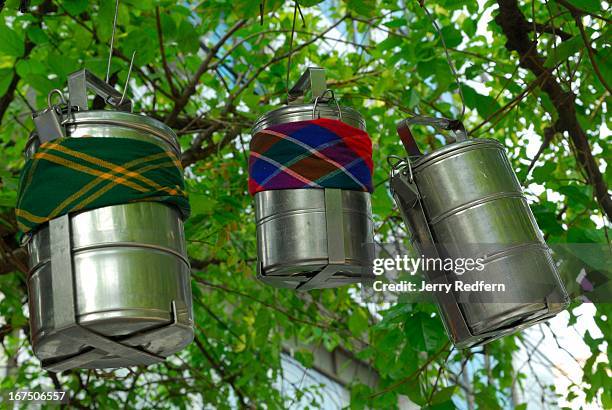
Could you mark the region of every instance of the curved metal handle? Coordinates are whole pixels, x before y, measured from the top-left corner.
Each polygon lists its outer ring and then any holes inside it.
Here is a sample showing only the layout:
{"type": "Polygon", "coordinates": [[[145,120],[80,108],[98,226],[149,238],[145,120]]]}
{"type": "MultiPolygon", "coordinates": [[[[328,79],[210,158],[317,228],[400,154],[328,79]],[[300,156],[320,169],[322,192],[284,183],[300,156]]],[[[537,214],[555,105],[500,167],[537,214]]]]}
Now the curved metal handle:
{"type": "Polygon", "coordinates": [[[58,95],[60,99],[60,103],[62,106],[66,106],[67,104],[63,94],[61,90],[56,88],[50,91],[47,96],[47,108],[52,108],[53,106],[52,102],[52,98],[54,94],[58,95]]]}
{"type": "Polygon", "coordinates": [[[416,116],[401,121],[397,126],[397,132],[405,148],[410,156],[419,156],[423,155],[410,130],[410,125],[428,125],[438,129],[451,131],[457,141],[463,141],[467,139],[467,133],[462,122],[458,120],[452,120],[444,118],[436,118],[420,116],[416,116]]]}
{"type": "Polygon", "coordinates": [[[327,101],[328,103],[332,101],[334,101],[336,105],[338,112],[338,117],[341,122],[342,120],[342,116],[341,107],[340,107],[338,102],[335,97],[334,91],[330,89],[326,89],[321,95],[316,97],[314,101],[312,115],[313,120],[319,118],[320,118],[320,112],[318,118],[316,115],[316,111],[319,101],[319,99],[323,99],[327,93],[331,94],[331,98],[327,101]]]}

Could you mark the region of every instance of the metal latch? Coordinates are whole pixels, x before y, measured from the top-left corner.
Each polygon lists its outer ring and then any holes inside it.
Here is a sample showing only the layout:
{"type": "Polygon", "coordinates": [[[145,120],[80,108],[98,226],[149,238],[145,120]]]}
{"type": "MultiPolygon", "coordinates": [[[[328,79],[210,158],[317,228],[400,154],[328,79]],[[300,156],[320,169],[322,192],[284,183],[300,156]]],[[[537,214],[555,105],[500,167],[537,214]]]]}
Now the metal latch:
{"type": "Polygon", "coordinates": [[[326,78],[325,73],[325,69],[317,67],[308,67],[292,88],[289,90],[288,99],[288,104],[299,104],[304,103],[305,94],[310,89],[312,93],[312,100],[323,98],[327,90],[326,78]]]}
{"type": "Polygon", "coordinates": [[[64,113],[68,113],[71,107],[67,104],[62,92],[58,89],[54,89],[47,95],[47,108],[39,112],[33,114],[33,119],[37,132],[38,138],[41,144],[46,142],[65,137],[66,133],[65,129],[62,123],[64,113]],[[52,104],[52,98],[55,93],[60,96],[60,104],[52,104]]]}

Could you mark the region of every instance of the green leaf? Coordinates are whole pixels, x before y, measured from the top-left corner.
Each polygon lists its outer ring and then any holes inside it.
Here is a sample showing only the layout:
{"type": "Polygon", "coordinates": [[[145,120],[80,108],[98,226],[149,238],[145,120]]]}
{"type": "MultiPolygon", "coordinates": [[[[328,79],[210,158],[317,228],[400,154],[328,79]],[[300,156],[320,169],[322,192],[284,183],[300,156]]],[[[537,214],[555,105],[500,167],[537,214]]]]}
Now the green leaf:
{"type": "Polygon", "coordinates": [[[301,0],[299,1],[300,7],[308,7],[313,6],[319,4],[325,0],[301,0]]]}
{"type": "Polygon", "coordinates": [[[544,64],[546,68],[551,68],[555,66],[560,62],[565,61],[571,56],[575,54],[583,48],[584,48],[584,43],[581,36],[575,36],[570,39],[561,43],[555,48],[551,47],[549,51],[546,59],[544,64]]]}
{"type": "Polygon", "coordinates": [[[350,408],[353,410],[361,410],[365,409],[368,402],[368,397],[372,394],[372,390],[367,386],[360,383],[355,385],[351,389],[351,404],[350,408]]]}
{"type": "Polygon", "coordinates": [[[50,52],[47,58],[47,63],[51,71],[57,75],[62,77],[66,77],[70,73],[75,71],[79,68],[77,61],[71,57],[60,54],[54,52],[50,52]]]}
{"type": "Polygon", "coordinates": [[[546,183],[549,179],[556,168],[557,164],[552,161],[548,161],[541,166],[534,169],[532,173],[533,182],[541,184],[546,183]]]}
{"type": "Polygon", "coordinates": [[[601,2],[598,0],[567,0],[568,2],[574,6],[579,9],[588,11],[594,13],[596,13],[602,10],[601,6],[601,2]]]}
{"type": "Polygon", "coordinates": [[[462,25],[462,28],[468,37],[472,37],[476,34],[477,26],[475,20],[474,20],[470,18],[466,18],[462,25]]]}
{"type": "Polygon", "coordinates": [[[355,14],[364,16],[369,17],[374,15],[377,9],[376,0],[344,0],[348,11],[355,14]]]}
{"type": "Polygon", "coordinates": [[[448,400],[447,401],[441,402],[437,404],[427,405],[429,406],[422,407],[422,410],[454,410],[457,408],[452,401],[448,400]]]}
{"type": "Polygon", "coordinates": [[[449,386],[443,388],[435,393],[432,398],[431,403],[432,405],[444,403],[450,401],[453,395],[457,388],[457,386],[449,386]]]}
{"type": "Polygon", "coordinates": [[[0,95],[4,95],[4,94],[8,88],[13,78],[14,73],[12,69],[4,68],[6,69],[0,69],[0,95]]]}
{"type": "Polygon", "coordinates": [[[388,37],[377,45],[377,48],[383,51],[389,50],[399,46],[402,44],[402,40],[400,37],[393,35],[389,35],[388,37]]]}
{"type": "Polygon", "coordinates": [[[23,56],[24,52],[24,41],[23,36],[19,34],[4,24],[4,22],[0,21],[0,55],[2,54],[15,57],[19,57],[23,56]]]}
{"type": "Polygon", "coordinates": [[[383,320],[379,322],[375,325],[375,328],[384,328],[386,325],[399,322],[400,321],[404,321],[406,317],[409,313],[413,311],[413,305],[411,304],[398,303],[390,308],[386,312],[382,312],[383,320]]]}
{"type": "Polygon", "coordinates": [[[299,361],[302,365],[308,368],[312,367],[314,362],[314,356],[312,352],[308,350],[304,349],[302,349],[295,352],[295,359],[299,361]]]}
{"type": "Polygon", "coordinates": [[[441,31],[443,36],[447,47],[452,48],[456,47],[461,44],[462,40],[462,36],[461,32],[456,29],[451,25],[444,27],[441,31]]]}
{"type": "Polygon", "coordinates": [[[27,35],[35,44],[40,45],[48,43],[49,39],[47,35],[41,27],[35,26],[30,26],[27,31],[27,35]]]}
{"type": "MultiPolygon", "coordinates": [[[[612,78],[612,63],[608,49],[600,49],[598,53],[594,55],[595,64],[596,64],[603,77],[605,81],[610,82],[612,78]]],[[[598,76],[597,78],[599,82],[600,81],[598,76]]]]}
{"type": "Polygon", "coordinates": [[[64,0],[61,4],[71,15],[76,16],[87,10],[88,6],[88,0],[64,0]]]}
{"type": "Polygon", "coordinates": [[[349,330],[353,333],[357,335],[361,334],[367,330],[369,325],[368,320],[364,312],[360,309],[356,309],[351,315],[348,320],[348,324],[349,330]]]}
{"type": "Polygon", "coordinates": [[[215,208],[217,201],[209,195],[202,194],[198,193],[189,193],[189,200],[191,207],[192,213],[195,217],[195,215],[204,214],[210,214],[215,208]]]}
{"type": "Polygon", "coordinates": [[[562,194],[566,196],[568,200],[576,204],[580,204],[586,207],[590,207],[594,205],[592,197],[592,189],[587,186],[570,185],[566,186],[558,187],[557,191],[562,194]]]}
{"type": "Polygon", "coordinates": [[[423,312],[419,312],[407,319],[404,325],[404,330],[409,343],[413,348],[422,351],[426,351],[430,352],[435,350],[441,346],[446,339],[444,332],[438,317],[429,317],[423,312]]]}
{"type": "Polygon", "coordinates": [[[16,206],[17,198],[17,193],[15,192],[0,192],[0,206],[5,207],[13,208],[16,206]]]}
{"type": "Polygon", "coordinates": [[[538,225],[542,231],[551,235],[561,235],[565,232],[561,225],[561,221],[558,221],[554,210],[543,209],[542,207],[534,206],[533,205],[532,209],[538,223],[538,225]]]}
{"type": "Polygon", "coordinates": [[[483,95],[477,92],[471,87],[466,85],[462,85],[462,89],[466,105],[470,108],[476,109],[482,118],[487,118],[500,109],[501,107],[497,101],[493,97],[489,96],[483,95]]]}
{"type": "Polygon", "coordinates": [[[199,36],[193,25],[187,21],[182,21],[178,27],[177,36],[177,42],[180,49],[185,52],[189,53],[193,53],[197,52],[200,46],[199,36]]]}

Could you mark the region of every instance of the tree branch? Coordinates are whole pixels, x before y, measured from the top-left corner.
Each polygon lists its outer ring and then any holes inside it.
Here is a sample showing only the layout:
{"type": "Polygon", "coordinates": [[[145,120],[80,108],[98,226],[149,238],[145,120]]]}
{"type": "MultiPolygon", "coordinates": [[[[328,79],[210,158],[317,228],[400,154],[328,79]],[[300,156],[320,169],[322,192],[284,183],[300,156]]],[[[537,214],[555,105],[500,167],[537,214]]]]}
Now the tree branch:
{"type": "Polygon", "coordinates": [[[593,13],[587,11],[583,9],[577,7],[573,5],[566,0],[557,0],[557,4],[558,3],[562,5],[573,13],[577,13],[581,15],[588,15],[595,18],[605,21],[607,23],[611,23],[612,21],[612,20],[603,16],[593,13]]]}
{"type": "Polygon", "coordinates": [[[170,88],[170,90],[173,96],[178,96],[178,92],[175,87],[172,78],[172,74],[167,62],[164,45],[163,31],[162,29],[159,10],[159,6],[157,6],[155,11],[156,13],[156,22],[158,38],[160,51],[164,72],[170,88]]]}
{"type": "Polygon", "coordinates": [[[520,57],[519,64],[533,73],[537,77],[543,77],[540,87],[550,98],[557,112],[559,120],[554,125],[558,132],[567,132],[576,150],[577,161],[586,174],[588,183],[594,187],[595,195],[597,200],[608,219],[612,220],[612,199],[608,193],[608,187],[598,167],[597,162],[594,157],[586,134],[580,125],[577,118],[575,101],[576,95],[569,91],[565,91],[549,69],[544,67],[544,60],[539,54],[536,48],[532,46],[532,42],[527,35],[530,26],[518,6],[517,0],[498,0],[499,12],[495,19],[496,23],[501,27],[507,38],[506,48],[511,51],[517,51],[520,57]],[[551,75],[542,75],[547,73],[551,75]]]}
{"type": "Polygon", "coordinates": [[[582,22],[582,17],[578,14],[572,13],[574,17],[576,23],[580,31],[581,36],[586,47],[588,56],[594,71],[596,75],[600,81],[604,86],[608,92],[612,93],[611,88],[605,80],[600,70],[598,65],[595,60],[594,52],[590,44],[590,41],[585,31],[584,26],[582,22]]]}
{"type": "MultiPolygon", "coordinates": [[[[2,123],[2,119],[8,108],[13,100],[14,99],[18,84],[21,78],[18,74],[16,68],[16,63],[13,67],[13,77],[7,89],[0,99],[0,124],[2,123]]],[[[18,61],[27,58],[33,49],[35,44],[28,39],[30,38],[26,38],[24,45],[24,55],[16,60],[18,61]]]]}
{"type": "Polygon", "coordinates": [[[561,30],[561,29],[554,27],[552,24],[548,25],[544,24],[536,23],[535,28],[538,33],[546,33],[555,35],[559,37],[562,41],[566,41],[574,37],[570,34],[561,30]]]}
{"type": "Polygon", "coordinates": [[[166,124],[173,127],[178,116],[187,104],[191,96],[195,93],[197,84],[198,84],[201,77],[209,68],[211,62],[220,48],[224,45],[229,38],[246,23],[247,20],[243,19],[233,25],[213,47],[212,47],[204,60],[182,94],[178,98],[171,113],[169,113],[165,120],[166,124]]]}

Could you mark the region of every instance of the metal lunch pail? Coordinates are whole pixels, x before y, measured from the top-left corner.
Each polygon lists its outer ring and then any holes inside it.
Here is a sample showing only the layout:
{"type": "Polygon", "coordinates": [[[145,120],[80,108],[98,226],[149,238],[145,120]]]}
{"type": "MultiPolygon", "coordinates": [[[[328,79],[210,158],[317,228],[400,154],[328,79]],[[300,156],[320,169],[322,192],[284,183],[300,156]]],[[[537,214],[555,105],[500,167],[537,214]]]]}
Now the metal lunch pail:
{"type": "MultiPolygon", "coordinates": [[[[370,194],[366,192],[327,188],[323,189],[292,189],[263,191],[255,193],[255,203],[258,255],[258,278],[271,286],[304,290],[335,287],[362,281],[368,277],[365,273],[370,263],[365,245],[373,242],[373,227],[370,194]]],[[[252,130],[253,135],[270,126],[322,117],[341,120],[351,126],[365,130],[365,121],[358,112],[350,108],[340,106],[327,88],[324,69],[310,67],[300,78],[289,94],[289,105],[269,112],[258,119],[252,130]],[[304,95],[309,88],[312,92],[313,103],[304,103],[304,95]]]]}
{"type": "Polygon", "coordinates": [[[502,145],[492,139],[468,139],[462,124],[457,121],[419,117],[415,117],[399,123],[398,132],[408,152],[408,160],[400,166],[395,166],[391,176],[391,190],[418,250],[425,256],[444,258],[482,258],[484,266],[482,271],[472,270],[461,275],[451,271],[435,271],[425,272],[429,280],[436,283],[453,283],[458,280],[471,283],[504,284],[504,293],[484,292],[459,293],[454,290],[448,293],[438,292],[436,296],[446,330],[455,345],[460,348],[483,344],[551,317],[568,307],[568,296],[560,279],[549,249],[542,236],[502,145]],[[455,133],[456,141],[425,155],[421,153],[409,129],[412,124],[428,125],[455,133]]]}
{"type": "MultiPolygon", "coordinates": [[[[28,283],[31,336],[34,352],[47,370],[60,371],[72,368],[112,368],[155,363],[185,347],[193,338],[192,301],[190,279],[190,267],[186,251],[183,224],[178,211],[171,206],[154,202],[137,202],[74,213],[56,218],[32,233],[27,243],[29,262],[28,283]]],[[[56,106],[35,114],[36,129],[26,147],[26,156],[31,157],[42,143],[63,136],[73,138],[89,137],[100,138],[108,137],[137,139],[154,143],[180,157],[180,149],[174,132],[162,123],[151,118],[131,113],[131,103],[109,85],[83,69],[71,75],[68,81],[69,101],[62,111],[56,106]],[[87,89],[92,90],[116,110],[88,110],[87,89]]]]}

